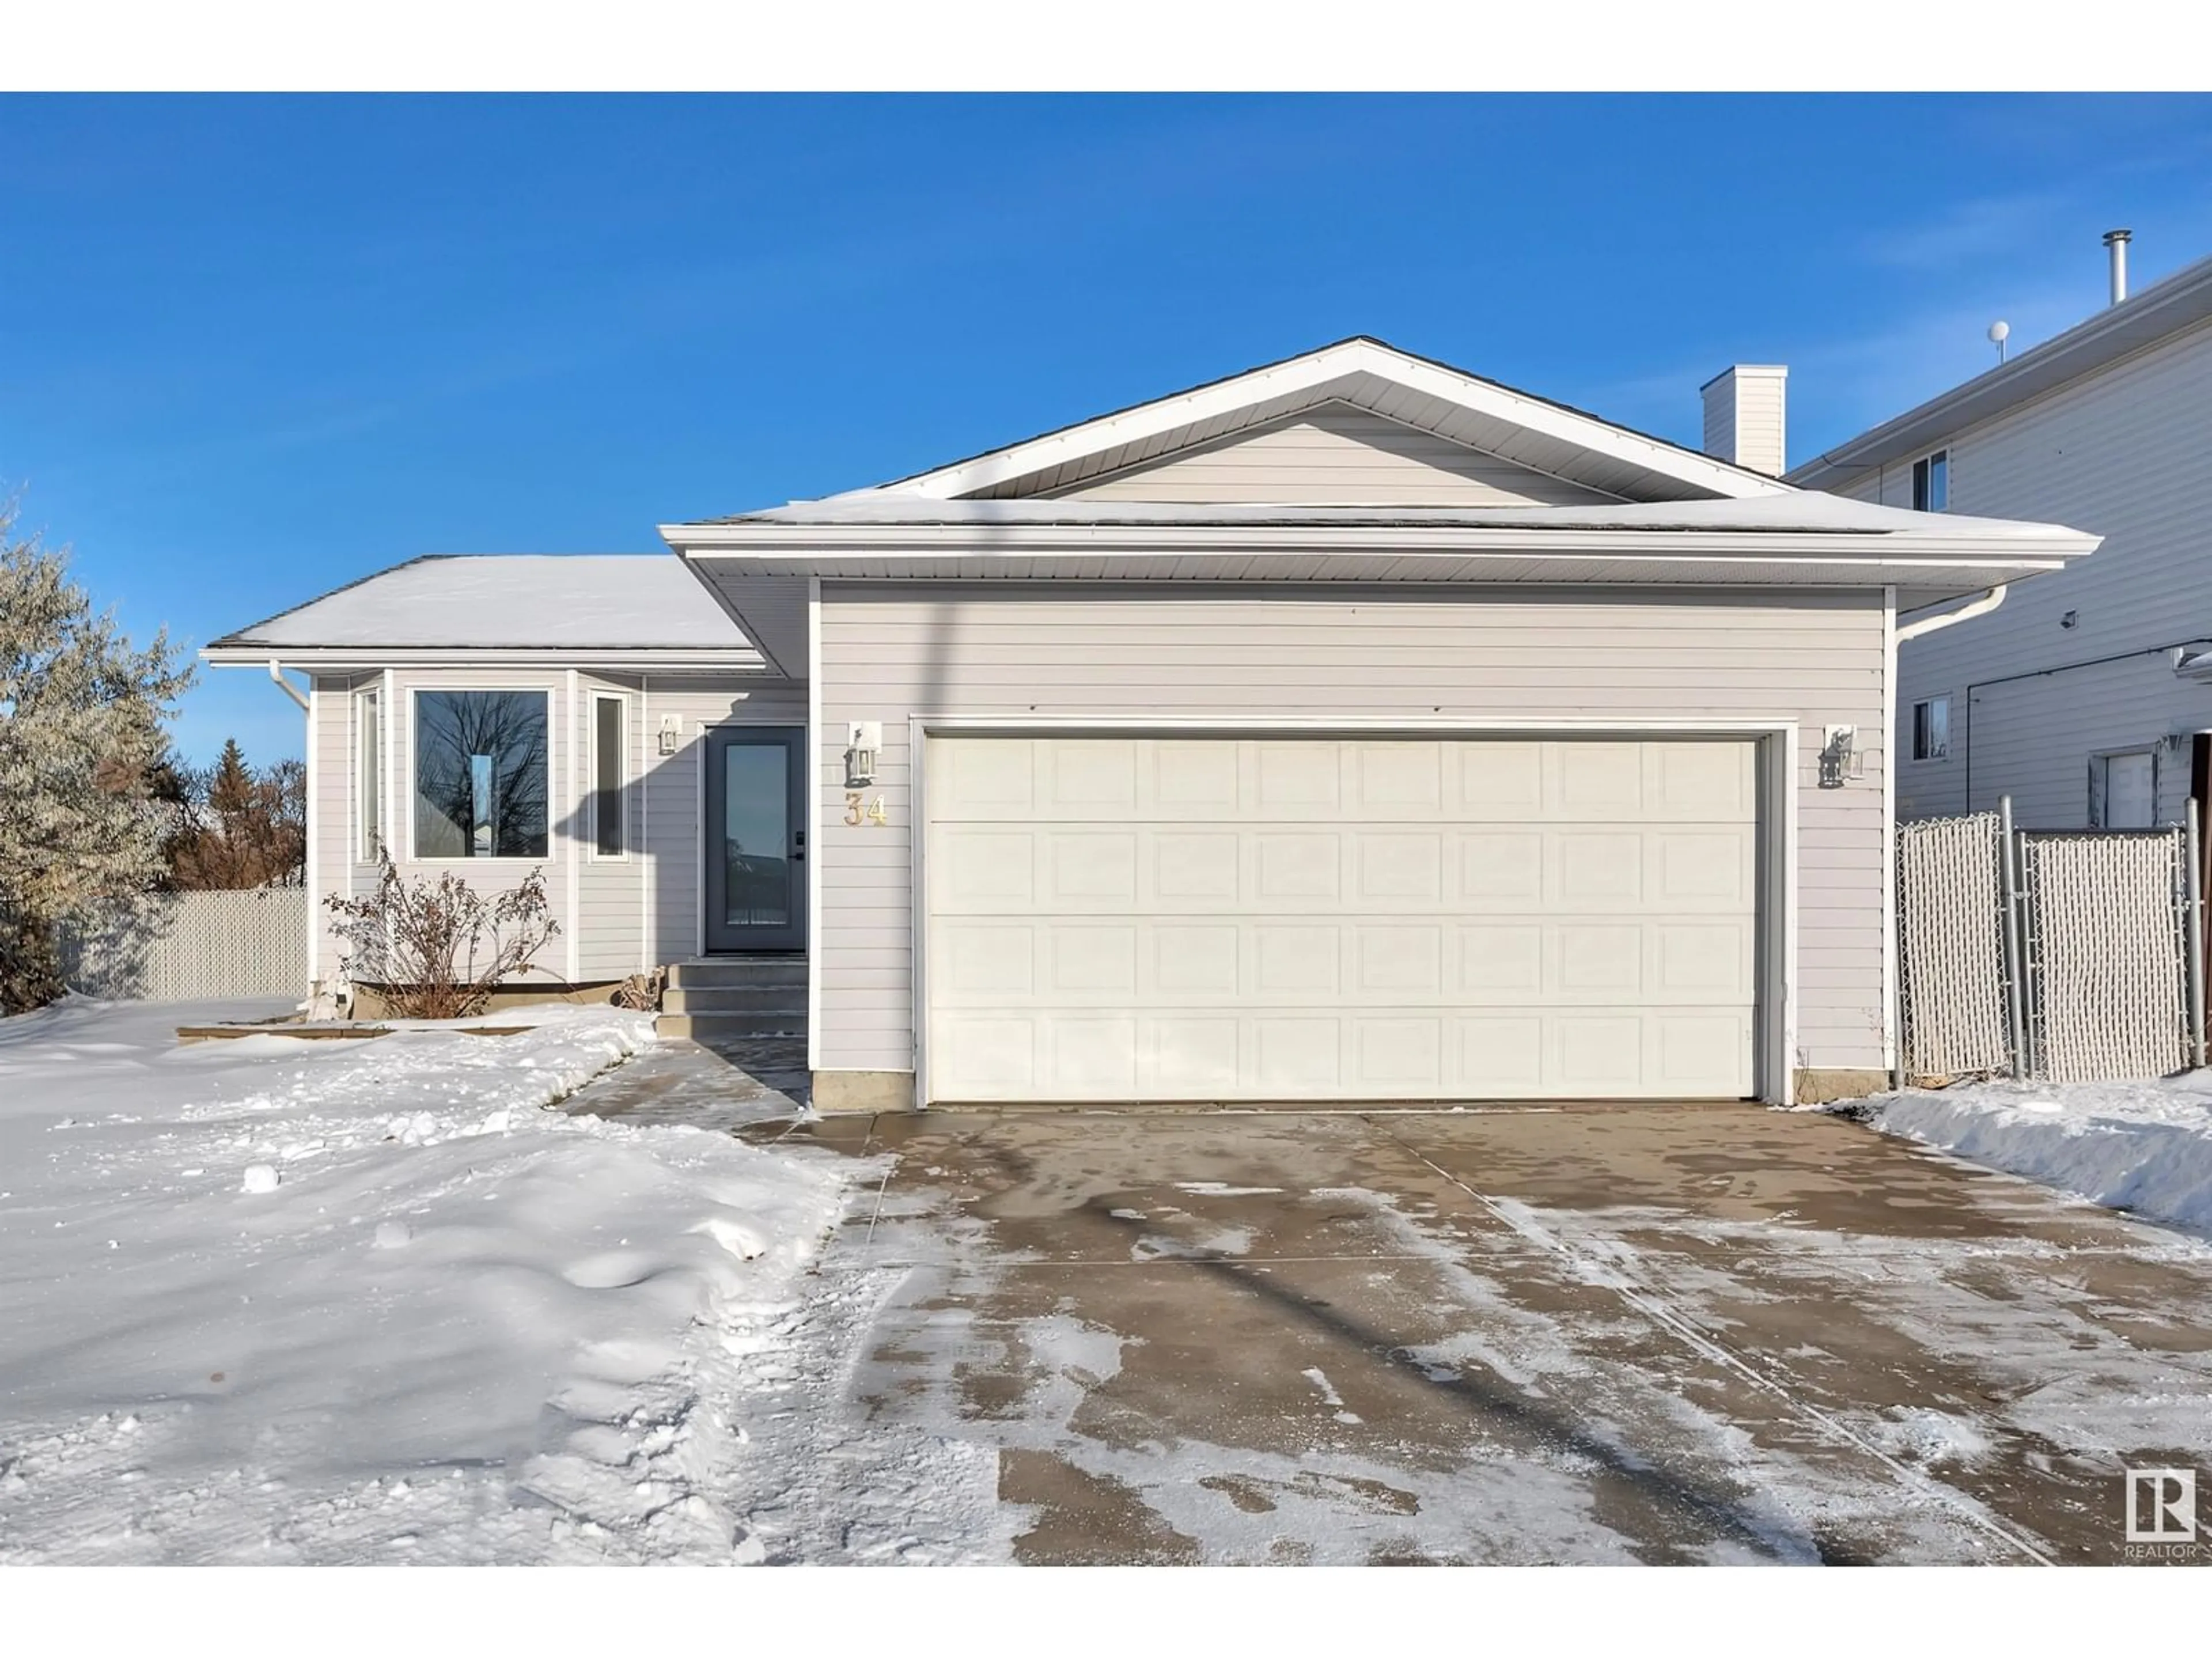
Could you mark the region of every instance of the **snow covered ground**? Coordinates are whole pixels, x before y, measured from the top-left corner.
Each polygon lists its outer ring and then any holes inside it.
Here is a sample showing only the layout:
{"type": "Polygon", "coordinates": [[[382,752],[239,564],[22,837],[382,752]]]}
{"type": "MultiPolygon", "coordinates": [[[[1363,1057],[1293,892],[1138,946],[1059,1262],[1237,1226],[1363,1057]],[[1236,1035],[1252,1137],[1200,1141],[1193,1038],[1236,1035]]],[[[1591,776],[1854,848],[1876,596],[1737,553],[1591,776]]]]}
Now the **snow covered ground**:
{"type": "Polygon", "coordinates": [[[1911,1091],[1851,1103],[1850,1113],[1884,1130],[2152,1219],[2212,1234],[2212,1071],[2156,1081],[2063,1085],[1990,1083],[1932,1091],[1911,1091]]]}
{"type": "Polygon", "coordinates": [[[651,1042],[649,1018],[604,1008],[534,1010],[527,1033],[493,1039],[424,1029],[359,1042],[264,1036],[179,1046],[173,1026],[240,1007],[69,1002],[0,1024],[0,1562],[746,1560],[765,1556],[744,1494],[789,1484],[788,1389],[806,1370],[778,1358],[805,1308],[800,1281],[866,1163],[759,1148],[692,1128],[634,1127],[542,1109],[651,1042]]]}

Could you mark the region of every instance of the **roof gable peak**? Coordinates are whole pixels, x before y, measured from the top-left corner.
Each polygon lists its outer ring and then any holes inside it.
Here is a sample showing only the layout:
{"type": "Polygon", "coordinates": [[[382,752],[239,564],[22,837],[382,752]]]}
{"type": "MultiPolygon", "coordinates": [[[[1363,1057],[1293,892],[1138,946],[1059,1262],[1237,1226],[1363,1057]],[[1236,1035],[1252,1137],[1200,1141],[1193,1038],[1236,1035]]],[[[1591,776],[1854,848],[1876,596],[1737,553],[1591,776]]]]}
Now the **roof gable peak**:
{"type": "Polygon", "coordinates": [[[1348,404],[1550,475],[1627,500],[1744,499],[1791,493],[1781,482],[1403,349],[1370,336],[1355,335],[1307,352],[1071,425],[887,484],[830,499],[894,494],[933,500],[1019,497],[1060,490],[1333,402],[1348,404]]]}

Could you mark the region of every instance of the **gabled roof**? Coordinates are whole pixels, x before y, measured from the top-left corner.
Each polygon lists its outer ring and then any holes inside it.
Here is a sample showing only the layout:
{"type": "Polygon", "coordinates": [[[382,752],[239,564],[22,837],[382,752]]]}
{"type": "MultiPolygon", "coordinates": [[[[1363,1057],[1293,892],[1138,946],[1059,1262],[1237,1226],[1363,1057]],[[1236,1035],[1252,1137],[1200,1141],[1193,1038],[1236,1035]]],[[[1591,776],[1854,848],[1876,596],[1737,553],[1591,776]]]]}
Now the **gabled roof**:
{"type": "Polygon", "coordinates": [[[1808,489],[1832,489],[1873,468],[1923,454],[1960,430],[1981,423],[2174,334],[2212,319],[2212,258],[2202,259],[2001,365],[1809,460],[1786,474],[1789,482],[1808,489]]]}
{"type": "Polygon", "coordinates": [[[1347,403],[1520,465],[1629,500],[1745,498],[1787,493],[1779,481],[1361,335],[851,495],[945,499],[1025,496],[1057,490],[1329,403],[1347,403]]]}
{"type": "Polygon", "coordinates": [[[740,616],[742,593],[793,579],[1340,582],[1890,587],[1905,609],[2062,567],[2095,547],[2098,538],[2060,527],[1903,512],[1812,493],[1361,337],[884,485],[701,523],[663,526],[661,533],[740,616]],[[1346,404],[1587,488],[1582,502],[1521,503],[1510,497],[1425,506],[1256,499],[1249,481],[1214,499],[1153,500],[1095,489],[1087,480],[1151,477],[1146,462],[1194,451],[1304,410],[1346,404]]]}
{"type": "Polygon", "coordinates": [[[417,662],[550,652],[568,659],[674,665],[695,662],[742,671],[763,666],[760,654],[678,557],[651,554],[428,556],[376,574],[213,641],[202,653],[210,661],[262,661],[276,655],[298,663],[402,657],[417,662]]]}

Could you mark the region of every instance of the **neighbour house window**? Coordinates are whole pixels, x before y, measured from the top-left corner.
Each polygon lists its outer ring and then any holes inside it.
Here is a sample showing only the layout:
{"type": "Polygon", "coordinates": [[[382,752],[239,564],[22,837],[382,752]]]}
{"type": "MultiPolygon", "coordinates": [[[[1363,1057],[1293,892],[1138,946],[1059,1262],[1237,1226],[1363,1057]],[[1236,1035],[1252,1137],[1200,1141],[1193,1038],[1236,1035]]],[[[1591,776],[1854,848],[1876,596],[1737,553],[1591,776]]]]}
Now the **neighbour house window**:
{"type": "Polygon", "coordinates": [[[1938,513],[1948,511],[1948,450],[1936,452],[1915,462],[1913,469],[1912,503],[1913,510],[1938,513]]]}
{"type": "Polygon", "coordinates": [[[1914,703],[1912,713],[1912,758],[1917,761],[1940,760],[1949,757],[1948,700],[1947,696],[1914,703]]]}
{"type": "Polygon", "coordinates": [[[369,690],[356,697],[357,769],[357,857],[362,861],[374,861],[382,843],[381,806],[382,802],[380,701],[380,693],[369,690]]]}
{"type": "Polygon", "coordinates": [[[549,753],[549,696],[544,690],[480,690],[416,692],[415,857],[426,860],[544,858],[548,851],[549,753]]]}
{"type": "Polygon", "coordinates": [[[593,819],[596,854],[602,857],[622,857],[627,850],[624,791],[627,701],[620,697],[602,696],[593,698],[593,819]]]}

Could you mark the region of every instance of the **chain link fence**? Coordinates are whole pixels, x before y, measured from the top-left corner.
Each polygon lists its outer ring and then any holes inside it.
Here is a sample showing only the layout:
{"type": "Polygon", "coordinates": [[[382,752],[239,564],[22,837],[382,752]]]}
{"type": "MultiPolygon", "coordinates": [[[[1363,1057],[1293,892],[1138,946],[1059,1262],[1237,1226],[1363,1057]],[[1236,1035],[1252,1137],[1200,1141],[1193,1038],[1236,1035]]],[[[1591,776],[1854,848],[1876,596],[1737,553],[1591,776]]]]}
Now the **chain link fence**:
{"type": "Polygon", "coordinates": [[[2189,845],[2185,830],[2139,832],[2024,833],[2020,836],[2024,905],[2027,1074],[2063,1083],[2162,1075],[2190,1066],[2193,1053],[2189,940],[2189,845]]]}
{"type": "Polygon", "coordinates": [[[1902,1042],[1914,1074],[1953,1076],[2010,1070],[2012,1053],[2007,1009],[2002,827],[1997,813],[1984,813],[1903,825],[1898,832],[1899,1006],[1902,1042]]]}
{"type": "Polygon", "coordinates": [[[161,1000],[228,997],[303,997],[307,988],[307,893],[296,886],[155,895],[131,903],[113,905],[59,927],[56,939],[64,980],[72,991],[113,1000],[161,1000]]]}
{"type": "Polygon", "coordinates": [[[2014,831],[2007,801],[2000,811],[1902,825],[1897,834],[1899,1070],[1909,1081],[1997,1074],[2063,1083],[2163,1076],[2202,1063],[2204,1031],[2200,844],[2193,807],[2188,824],[2145,831],[2014,831]]]}

